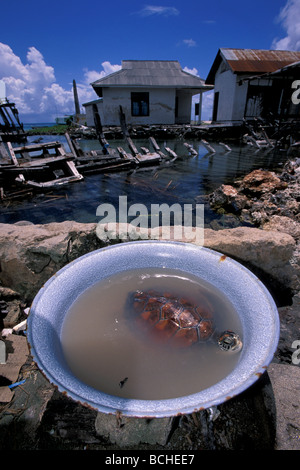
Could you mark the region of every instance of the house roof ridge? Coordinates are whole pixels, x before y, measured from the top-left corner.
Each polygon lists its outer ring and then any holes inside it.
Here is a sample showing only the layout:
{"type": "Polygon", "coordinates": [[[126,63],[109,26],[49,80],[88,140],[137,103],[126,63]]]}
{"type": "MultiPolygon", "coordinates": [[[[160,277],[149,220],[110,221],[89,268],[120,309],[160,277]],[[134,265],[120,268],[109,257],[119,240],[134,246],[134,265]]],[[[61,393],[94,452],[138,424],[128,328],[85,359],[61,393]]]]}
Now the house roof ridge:
{"type": "Polygon", "coordinates": [[[122,62],[130,61],[133,62],[178,62],[179,64],[179,61],[174,59],[122,59],[122,62]]]}
{"type": "Polygon", "coordinates": [[[198,88],[208,88],[205,84],[205,79],[184,70],[182,68],[178,60],[131,60],[127,59],[122,61],[122,68],[91,83],[94,88],[103,87],[135,86],[144,87],[161,87],[198,88]]]}
{"type": "Polygon", "coordinates": [[[118,70],[102,77],[99,79],[95,80],[95,81],[90,83],[91,86],[92,84],[92,86],[97,83],[114,75],[121,73],[121,72],[125,70],[121,68],[121,69],[118,70]]]}

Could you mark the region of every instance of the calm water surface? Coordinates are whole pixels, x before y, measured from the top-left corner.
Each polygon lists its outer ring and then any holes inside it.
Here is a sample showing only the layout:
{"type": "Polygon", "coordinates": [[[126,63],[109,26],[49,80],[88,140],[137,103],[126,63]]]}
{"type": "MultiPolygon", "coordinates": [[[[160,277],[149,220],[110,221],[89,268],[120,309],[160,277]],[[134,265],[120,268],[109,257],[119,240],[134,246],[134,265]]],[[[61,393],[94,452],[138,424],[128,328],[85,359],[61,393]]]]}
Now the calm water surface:
{"type": "MultiPolygon", "coordinates": [[[[216,143],[210,142],[213,147],[217,150],[215,154],[209,154],[200,142],[185,140],[199,152],[196,157],[190,156],[184,145],[184,140],[161,141],[156,139],[162,150],[167,146],[174,150],[180,156],[175,162],[169,165],[164,165],[127,172],[100,174],[94,174],[87,176],[83,180],[22,201],[9,202],[1,206],[0,213],[0,222],[9,223],[26,220],[36,223],[60,222],[66,220],[72,220],[85,223],[91,222],[96,223],[101,220],[96,215],[97,208],[100,204],[109,203],[118,208],[119,196],[127,196],[128,207],[135,203],[145,204],[150,214],[152,204],[160,204],[164,203],[171,205],[175,203],[196,205],[201,203],[205,203],[205,223],[208,227],[212,221],[223,219],[213,212],[205,202],[206,196],[222,184],[231,184],[235,178],[243,176],[254,169],[261,168],[277,168],[285,161],[286,155],[281,153],[262,151],[257,152],[249,147],[230,144],[232,152],[226,152],[224,148],[216,143]]],[[[81,140],[80,145],[85,150],[97,149],[101,146],[97,140],[81,140]]],[[[67,151],[70,151],[64,136],[44,136],[42,142],[57,141],[63,142],[67,151]]],[[[134,139],[137,148],[144,146],[151,149],[148,140],[134,139]]],[[[124,141],[109,141],[112,147],[122,146],[127,151],[124,141]]],[[[36,136],[30,136],[29,143],[35,140],[36,136]]]]}

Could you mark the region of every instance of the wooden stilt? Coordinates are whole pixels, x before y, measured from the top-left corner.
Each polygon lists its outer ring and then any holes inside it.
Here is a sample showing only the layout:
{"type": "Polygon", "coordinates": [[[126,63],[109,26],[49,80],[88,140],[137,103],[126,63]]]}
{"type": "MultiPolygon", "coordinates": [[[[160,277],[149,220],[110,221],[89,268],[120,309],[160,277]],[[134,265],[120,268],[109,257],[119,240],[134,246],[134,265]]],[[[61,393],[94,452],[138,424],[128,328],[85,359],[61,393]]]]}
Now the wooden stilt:
{"type": "Polygon", "coordinates": [[[197,156],[198,154],[198,152],[192,147],[193,146],[187,143],[184,143],[184,145],[187,149],[188,148],[189,151],[192,155],[197,156]]]}
{"type": "Polygon", "coordinates": [[[206,140],[202,139],[201,141],[202,145],[204,145],[207,150],[211,153],[215,153],[216,151],[206,140]]]}

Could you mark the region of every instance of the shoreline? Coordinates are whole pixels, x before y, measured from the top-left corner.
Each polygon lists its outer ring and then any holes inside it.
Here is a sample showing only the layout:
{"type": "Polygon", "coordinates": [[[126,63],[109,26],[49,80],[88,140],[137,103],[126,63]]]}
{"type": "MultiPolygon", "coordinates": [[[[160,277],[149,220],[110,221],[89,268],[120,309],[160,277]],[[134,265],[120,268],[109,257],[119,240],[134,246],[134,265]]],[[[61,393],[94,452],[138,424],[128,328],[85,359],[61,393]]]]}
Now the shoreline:
{"type": "MultiPolygon", "coordinates": [[[[245,129],[244,124],[232,124],[228,123],[220,124],[214,124],[209,123],[205,124],[198,124],[164,125],[160,124],[146,125],[134,125],[128,124],[128,133],[133,137],[147,138],[153,136],[171,139],[186,136],[193,139],[200,139],[204,136],[218,137],[228,137],[229,139],[240,140],[245,129]]],[[[71,136],[89,139],[97,138],[97,134],[94,127],[81,126],[55,125],[53,126],[33,127],[27,131],[29,135],[64,135],[67,131],[71,136]]],[[[113,139],[119,139],[124,137],[121,126],[103,126],[102,130],[106,138],[113,139]]]]}
{"type": "MultiPolygon", "coordinates": [[[[300,139],[300,129],[296,123],[292,122],[284,122],[268,123],[258,119],[248,121],[235,123],[229,122],[217,123],[209,122],[185,124],[171,124],[136,125],[128,124],[127,127],[129,133],[132,138],[147,138],[151,137],[164,139],[183,138],[199,140],[206,138],[217,141],[222,140],[243,142],[243,138],[248,135],[258,140],[263,138],[271,139],[275,139],[277,145],[281,148],[289,147],[291,140],[295,142],[300,139]]],[[[95,128],[79,125],[68,125],[61,124],[57,125],[40,127],[36,126],[26,132],[31,136],[50,135],[63,135],[67,132],[72,136],[76,138],[97,139],[97,134],[95,128]]],[[[102,130],[106,139],[123,139],[124,137],[121,126],[103,126],[102,130]]]]}
{"type": "MultiPolygon", "coordinates": [[[[231,141],[241,141],[243,132],[243,126],[237,125],[213,125],[209,124],[199,125],[188,124],[184,125],[137,125],[139,126],[128,125],[128,132],[132,138],[147,138],[151,137],[171,140],[178,138],[196,139],[208,138],[212,140],[225,139],[231,141]]],[[[90,140],[91,139],[97,139],[97,134],[95,128],[84,126],[78,126],[57,125],[49,127],[34,127],[27,131],[28,136],[55,135],[64,135],[68,132],[72,137],[90,140]]],[[[123,139],[124,135],[121,126],[103,126],[103,133],[106,139],[123,139]]]]}

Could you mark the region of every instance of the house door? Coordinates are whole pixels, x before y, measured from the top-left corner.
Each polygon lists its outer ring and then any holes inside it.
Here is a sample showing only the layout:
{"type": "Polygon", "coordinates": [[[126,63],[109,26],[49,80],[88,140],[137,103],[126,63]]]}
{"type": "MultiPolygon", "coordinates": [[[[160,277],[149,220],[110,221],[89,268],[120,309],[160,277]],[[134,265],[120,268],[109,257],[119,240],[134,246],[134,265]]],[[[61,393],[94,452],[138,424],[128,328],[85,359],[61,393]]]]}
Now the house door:
{"type": "Polygon", "coordinates": [[[215,92],[214,94],[214,98],[213,109],[212,121],[216,121],[217,119],[218,108],[219,96],[219,92],[215,92]]]}

